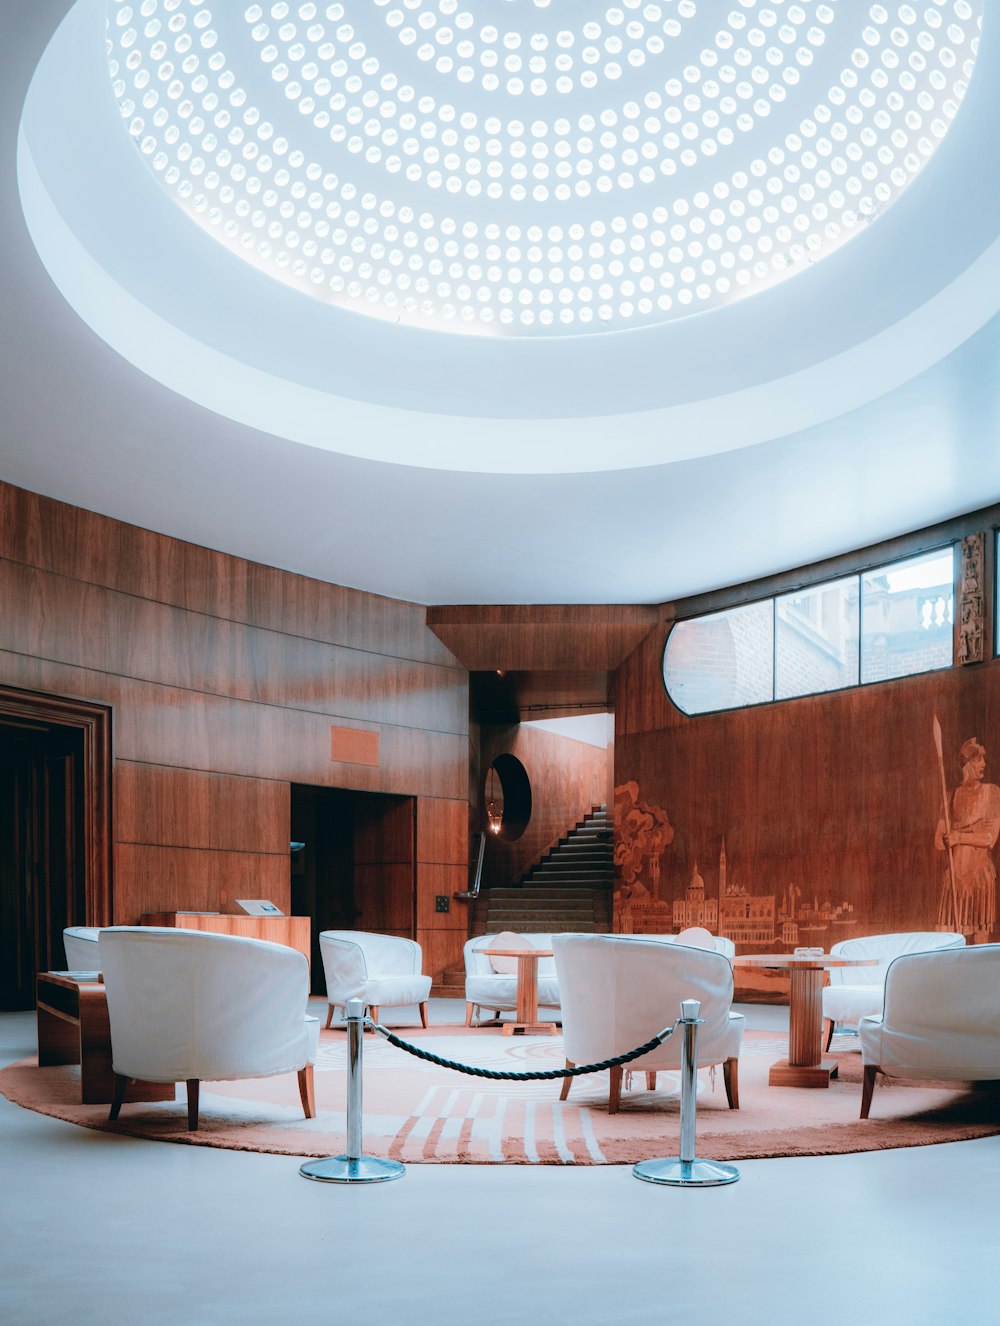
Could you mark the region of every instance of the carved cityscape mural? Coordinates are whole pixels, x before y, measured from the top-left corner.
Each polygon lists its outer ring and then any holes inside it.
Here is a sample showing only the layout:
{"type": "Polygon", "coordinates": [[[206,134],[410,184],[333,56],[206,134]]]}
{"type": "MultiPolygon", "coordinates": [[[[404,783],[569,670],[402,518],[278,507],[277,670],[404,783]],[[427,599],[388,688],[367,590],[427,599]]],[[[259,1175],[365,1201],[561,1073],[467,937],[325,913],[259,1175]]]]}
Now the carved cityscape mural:
{"type": "MultiPolygon", "coordinates": [[[[792,878],[747,882],[729,860],[725,835],[706,845],[705,860],[694,860],[683,879],[669,865],[669,850],[676,834],[666,809],[643,798],[638,782],[629,780],[615,787],[615,857],[614,928],[619,933],[674,933],[695,925],[732,939],[740,952],[790,951],[799,946],[829,947],[838,941],[878,930],[850,899],[792,878]]],[[[940,725],[935,714],[932,725],[941,792],[927,822],[941,866],[935,913],[914,919],[913,929],[962,932],[968,943],[988,942],[997,924],[997,882],[993,854],[1000,831],[1000,787],[985,781],[986,749],[974,736],[963,741],[951,763],[959,769],[961,781],[949,780],[940,725]]],[[[699,842],[696,830],[688,838],[699,842]]]]}

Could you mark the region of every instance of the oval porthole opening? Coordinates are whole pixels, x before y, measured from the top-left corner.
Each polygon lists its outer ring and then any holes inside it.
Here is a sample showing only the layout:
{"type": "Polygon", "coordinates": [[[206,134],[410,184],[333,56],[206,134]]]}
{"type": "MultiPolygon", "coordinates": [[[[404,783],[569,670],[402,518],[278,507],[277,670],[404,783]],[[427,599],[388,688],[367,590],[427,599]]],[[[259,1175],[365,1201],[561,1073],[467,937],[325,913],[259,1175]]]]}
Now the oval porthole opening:
{"type": "Polygon", "coordinates": [[[488,769],[484,785],[485,825],[491,836],[507,842],[515,841],[523,835],[531,818],[532,800],[530,781],[522,763],[512,754],[501,754],[495,758],[488,769]]]}

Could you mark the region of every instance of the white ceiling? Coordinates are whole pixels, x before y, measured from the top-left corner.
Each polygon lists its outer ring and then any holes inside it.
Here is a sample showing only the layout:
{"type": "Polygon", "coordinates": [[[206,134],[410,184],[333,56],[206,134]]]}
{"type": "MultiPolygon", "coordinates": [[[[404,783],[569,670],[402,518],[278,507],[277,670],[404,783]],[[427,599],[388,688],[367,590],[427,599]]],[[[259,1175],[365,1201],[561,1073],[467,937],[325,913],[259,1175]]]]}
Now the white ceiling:
{"type": "Polygon", "coordinates": [[[3,136],[4,297],[0,477],[30,489],[194,542],[331,581],[426,603],[655,602],[776,571],[895,535],[1000,499],[998,343],[1000,339],[1000,188],[992,132],[1000,116],[1000,43],[987,13],[976,74],[953,129],[918,178],[885,213],[821,264],[741,302],[651,328],[580,337],[495,339],[407,329],[332,308],[252,271],[237,291],[226,257],[208,260],[211,242],[183,218],[162,223],[180,239],[183,267],[155,293],[151,222],[137,223],[144,193],[101,190],[115,152],[103,141],[98,152],[76,91],[50,110],[70,128],[64,135],[29,132],[21,146],[21,185],[44,266],[26,230],[16,174],[18,124],[32,70],[69,6],[68,0],[23,0],[7,14],[0,54],[0,132],[3,136]],[[104,222],[88,231],[81,205],[104,201],[104,222]],[[584,473],[552,473],[570,450],[580,458],[584,473]],[[432,468],[431,447],[444,443],[454,470],[432,468]],[[302,343],[276,331],[279,304],[302,343]],[[374,449],[412,464],[365,459],[374,449]]]}

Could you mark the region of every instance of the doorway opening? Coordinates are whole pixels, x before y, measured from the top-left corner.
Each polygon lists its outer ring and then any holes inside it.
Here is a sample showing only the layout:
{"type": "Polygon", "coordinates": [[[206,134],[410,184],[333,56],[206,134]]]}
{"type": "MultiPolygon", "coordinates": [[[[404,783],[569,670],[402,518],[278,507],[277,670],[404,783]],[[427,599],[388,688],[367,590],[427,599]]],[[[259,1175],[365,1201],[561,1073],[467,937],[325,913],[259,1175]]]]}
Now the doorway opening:
{"type": "Polygon", "coordinates": [[[35,1005],[35,972],[65,967],[62,929],[70,925],[107,925],[111,921],[110,853],[110,711],[100,706],[0,687],[0,1010],[25,1009],[35,1005]]]}
{"type": "Polygon", "coordinates": [[[324,991],[318,936],[325,929],[355,929],[415,938],[416,855],[415,798],[298,784],[291,785],[291,905],[293,914],[312,917],[312,981],[315,994],[324,991]]]}

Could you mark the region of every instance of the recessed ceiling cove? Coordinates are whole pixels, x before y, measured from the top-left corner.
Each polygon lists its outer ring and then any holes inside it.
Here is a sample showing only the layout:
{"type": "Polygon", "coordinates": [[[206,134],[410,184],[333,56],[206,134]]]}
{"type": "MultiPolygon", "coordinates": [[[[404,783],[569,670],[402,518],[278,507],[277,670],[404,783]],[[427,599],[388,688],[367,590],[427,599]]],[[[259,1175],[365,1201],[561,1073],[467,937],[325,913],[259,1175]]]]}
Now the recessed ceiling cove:
{"type": "Polygon", "coordinates": [[[236,3],[232,0],[107,0],[108,59],[115,96],[134,145],[169,196],[219,242],[270,276],[340,308],[415,327],[496,336],[571,336],[645,326],[724,306],[801,272],[833,251],[893,204],[936,151],[960,108],[975,67],[983,0],[931,0],[913,3],[640,0],[348,0],[344,3],[236,3]]]}
{"type": "Polygon", "coordinates": [[[21,115],[17,174],[27,229],[50,276],[88,326],[135,367],[205,408],[277,437],[362,459],[475,473],[579,473],[672,465],[802,434],[909,383],[973,336],[1000,308],[1000,173],[989,169],[1000,111],[996,25],[980,0],[907,3],[649,0],[349,0],[328,4],[215,0],[75,0],[38,63],[21,115]]]}

